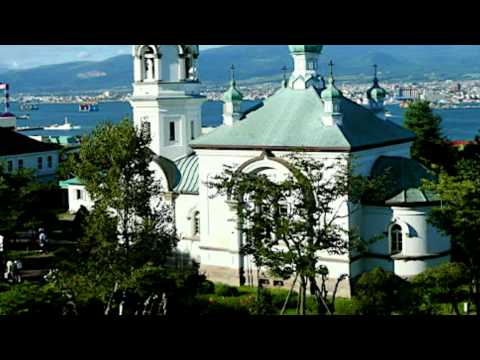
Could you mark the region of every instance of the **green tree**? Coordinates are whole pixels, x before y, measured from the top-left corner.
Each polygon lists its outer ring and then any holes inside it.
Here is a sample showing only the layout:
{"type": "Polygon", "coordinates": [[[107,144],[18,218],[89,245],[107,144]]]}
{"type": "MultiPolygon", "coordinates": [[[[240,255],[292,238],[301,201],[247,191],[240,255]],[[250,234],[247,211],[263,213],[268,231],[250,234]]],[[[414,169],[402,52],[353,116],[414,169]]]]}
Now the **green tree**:
{"type": "Polygon", "coordinates": [[[353,176],[348,159],[339,160],[329,164],[315,160],[303,153],[296,153],[289,156],[285,163],[289,173],[285,180],[273,181],[267,174],[247,173],[227,166],[222,174],[215,177],[208,185],[217,191],[217,195],[224,195],[235,209],[240,229],[243,235],[242,253],[253,257],[257,269],[266,268],[273,275],[286,279],[294,277],[291,290],[298,279],[300,284],[298,314],[305,314],[307,288],[317,301],[319,313],[333,313],[335,297],[339,283],[345,276],[339,278],[331,299],[329,298],[326,283],[329,271],[327,267],[319,263],[320,253],[344,254],[353,249],[359,238],[355,231],[345,229],[343,222],[354,209],[364,191],[372,183],[360,176],[353,176]]]}
{"type": "Polygon", "coordinates": [[[405,119],[404,123],[405,127],[416,134],[416,138],[411,148],[411,156],[428,168],[434,170],[441,168],[451,171],[455,160],[456,151],[453,147],[449,145],[448,141],[442,133],[441,124],[442,120],[440,116],[434,114],[427,101],[416,101],[411,103],[405,113],[405,119]]]}
{"type": "MultiPolygon", "coordinates": [[[[60,288],[67,292],[76,305],[87,304],[93,299],[99,299],[104,305],[104,313],[109,314],[122,303],[134,304],[126,298],[131,297],[132,281],[138,278],[138,274],[149,274],[152,269],[165,266],[176,245],[172,208],[162,196],[161,182],[156,179],[150,165],[155,156],[148,147],[150,139],[146,134],[134,128],[127,119],[116,125],[109,123],[99,125],[93,132],[83,140],[79,155],[80,161],[75,163],[70,171],[81,179],[94,202],[94,207],[84,222],[86,226],[84,234],[75,252],[65,254],[55,281],[60,288]]],[[[138,308],[130,311],[139,314],[138,308]]],[[[161,298],[161,294],[151,294],[146,297],[157,295],[161,298]]]]}
{"type": "Polygon", "coordinates": [[[468,298],[468,290],[469,278],[467,269],[462,263],[446,262],[436,267],[428,269],[414,278],[413,283],[417,288],[422,296],[424,310],[428,313],[436,313],[435,308],[437,304],[450,303],[452,307],[457,315],[461,315],[457,303],[464,301],[468,298]]]}
{"type": "Polygon", "coordinates": [[[52,183],[39,183],[36,178],[33,171],[28,169],[22,169],[11,173],[6,171],[4,166],[0,163],[0,233],[7,238],[16,238],[16,232],[24,230],[34,230],[41,226],[51,228],[57,223],[57,215],[60,211],[50,197],[57,187],[52,183]]]}
{"type": "Polygon", "coordinates": [[[471,298],[476,307],[478,316],[480,316],[480,272],[480,160],[461,160],[456,167],[456,175],[451,175],[443,170],[436,181],[425,182],[425,188],[438,194],[442,200],[441,206],[433,208],[428,220],[450,238],[452,243],[452,255],[456,261],[462,262],[466,267],[471,283],[471,298]]]}

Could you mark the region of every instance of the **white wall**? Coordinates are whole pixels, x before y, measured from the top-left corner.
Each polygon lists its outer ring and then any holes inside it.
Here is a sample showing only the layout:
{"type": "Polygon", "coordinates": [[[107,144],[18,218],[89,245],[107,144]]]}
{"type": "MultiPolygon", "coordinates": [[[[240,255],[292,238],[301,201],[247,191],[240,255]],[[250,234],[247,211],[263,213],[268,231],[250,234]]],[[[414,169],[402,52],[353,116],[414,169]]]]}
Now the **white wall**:
{"type": "Polygon", "coordinates": [[[27,169],[31,169],[35,171],[36,176],[40,177],[47,176],[52,176],[56,174],[58,168],[59,156],[58,151],[50,151],[46,152],[32,153],[13,155],[9,155],[0,157],[0,161],[4,161],[7,171],[8,161],[12,161],[13,171],[18,170],[18,161],[23,159],[23,168],[27,169]],[[42,169],[38,169],[38,158],[42,158],[42,169]],[[48,158],[50,155],[52,159],[52,164],[50,168],[48,165],[48,158]]]}

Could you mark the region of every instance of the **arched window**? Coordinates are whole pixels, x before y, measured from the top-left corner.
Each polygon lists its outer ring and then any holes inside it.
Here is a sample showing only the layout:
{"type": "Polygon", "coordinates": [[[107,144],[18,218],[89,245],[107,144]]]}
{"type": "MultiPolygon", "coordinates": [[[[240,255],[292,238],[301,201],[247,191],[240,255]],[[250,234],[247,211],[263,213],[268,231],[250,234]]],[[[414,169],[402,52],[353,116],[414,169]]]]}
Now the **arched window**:
{"type": "Polygon", "coordinates": [[[195,236],[199,236],[200,234],[200,213],[201,212],[197,211],[194,213],[193,220],[193,235],[195,236]]]}
{"type": "Polygon", "coordinates": [[[153,49],[149,46],[144,49],[143,57],[144,65],[144,69],[145,79],[149,80],[153,80],[155,76],[155,65],[154,60],[155,54],[153,49]]]}
{"type": "Polygon", "coordinates": [[[402,252],[403,244],[403,240],[402,229],[400,225],[396,224],[395,224],[391,227],[390,232],[391,253],[392,255],[401,253],[402,252]]]}

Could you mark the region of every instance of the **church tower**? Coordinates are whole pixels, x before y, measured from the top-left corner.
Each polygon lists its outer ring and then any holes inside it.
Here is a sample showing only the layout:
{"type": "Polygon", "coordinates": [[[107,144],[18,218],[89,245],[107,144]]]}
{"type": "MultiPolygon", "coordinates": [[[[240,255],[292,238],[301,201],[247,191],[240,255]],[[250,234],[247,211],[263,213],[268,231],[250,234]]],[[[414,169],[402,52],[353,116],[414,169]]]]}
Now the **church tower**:
{"type": "Polygon", "coordinates": [[[318,59],[323,48],[323,45],[289,45],[289,50],[294,62],[294,68],[289,81],[289,87],[296,89],[305,89],[311,85],[318,87],[322,86],[317,72],[318,70],[318,59]]]}
{"type": "Polygon", "coordinates": [[[236,85],[234,69],[234,64],[231,67],[231,77],[230,86],[224,94],[223,99],[224,104],[223,109],[223,125],[231,126],[240,119],[241,115],[241,104],[243,100],[243,96],[241,92],[237,89],[236,85]]]}
{"type": "Polygon", "coordinates": [[[201,108],[206,98],[200,95],[200,83],[198,77],[197,63],[199,54],[198,45],[133,45],[134,73],[133,95],[130,100],[133,110],[133,118],[135,126],[149,133],[152,139],[150,148],[158,155],[175,160],[191,153],[190,141],[201,135],[201,108]]]}

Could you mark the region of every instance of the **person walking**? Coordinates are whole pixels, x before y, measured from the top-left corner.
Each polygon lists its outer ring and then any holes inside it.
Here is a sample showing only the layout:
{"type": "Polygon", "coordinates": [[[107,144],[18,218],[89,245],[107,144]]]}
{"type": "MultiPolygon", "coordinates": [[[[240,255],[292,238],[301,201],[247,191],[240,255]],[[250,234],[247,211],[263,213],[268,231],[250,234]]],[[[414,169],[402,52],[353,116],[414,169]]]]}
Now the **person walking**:
{"type": "Polygon", "coordinates": [[[23,265],[21,261],[19,260],[15,260],[13,263],[13,281],[19,283],[21,283],[22,279],[21,278],[21,273],[20,273],[23,267],[23,265]]]}
{"type": "Polygon", "coordinates": [[[48,253],[48,241],[47,236],[44,229],[40,227],[39,232],[39,242],[41,251],[45,254],[48,253]]]}
{"type": "Polygon", "coordinates": [[[3,274],[5,269],[5,265],[4,262],[5,262],[4,255],[4,238],[0,233],[0,273],[3,274]]]}

